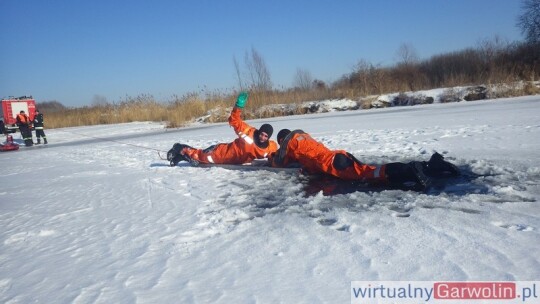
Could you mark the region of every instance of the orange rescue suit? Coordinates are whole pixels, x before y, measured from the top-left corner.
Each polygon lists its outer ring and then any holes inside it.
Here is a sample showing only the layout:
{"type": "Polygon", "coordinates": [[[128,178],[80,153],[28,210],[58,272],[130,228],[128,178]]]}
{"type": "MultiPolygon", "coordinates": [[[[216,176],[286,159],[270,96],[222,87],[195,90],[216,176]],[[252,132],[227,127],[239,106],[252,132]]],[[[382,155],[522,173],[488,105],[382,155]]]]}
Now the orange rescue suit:
{"type": "Polygon", "coordinates": [[[235,132],[239,137],[230,143],[221,143],[206,149],[185,148],[184,151],[189,157],[202,163],[229,164],[241,164],[248,163],[256,159],[262,159],[266,158],[272,153],[277,152],[277,143],[269,139],[265,148],[257,145],[257,141],[256,134],[258,130],[244,122],[241,118],[241,109],[234,107],[229,118],[229,125],[233,127],[235,132]]]}
{"type": "Polygon", "coordinates": [[[385,165],[378,166],[362,164],[351,155],[343,150],[331,150],[322,144],[313,139],[310,135],[300,130],[296,130],[288,134],[282,142],[280,147],[276,154],[271,158],[271,165],[275,167],[286,167],[299,163],[304,171],[310,174],[324,173],[346,180],[363,180],[369,182],[385,182],[385,165]]]}

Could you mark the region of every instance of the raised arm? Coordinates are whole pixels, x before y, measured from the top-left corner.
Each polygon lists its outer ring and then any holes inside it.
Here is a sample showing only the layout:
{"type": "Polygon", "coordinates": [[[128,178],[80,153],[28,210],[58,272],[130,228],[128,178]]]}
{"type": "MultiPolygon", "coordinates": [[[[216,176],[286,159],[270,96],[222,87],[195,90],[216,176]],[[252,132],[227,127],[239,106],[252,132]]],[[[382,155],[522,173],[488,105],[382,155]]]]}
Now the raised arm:
{"type": "Polygon", "coordinates": [[[242,110],[247,102],[249,97],[247,92],[241,92],[237,98],[235,105],[228,119],[229,125],[233,127],[236,133],[247,133],[247,130],[253,127],[243,121],[241,117],[242,110]]]}

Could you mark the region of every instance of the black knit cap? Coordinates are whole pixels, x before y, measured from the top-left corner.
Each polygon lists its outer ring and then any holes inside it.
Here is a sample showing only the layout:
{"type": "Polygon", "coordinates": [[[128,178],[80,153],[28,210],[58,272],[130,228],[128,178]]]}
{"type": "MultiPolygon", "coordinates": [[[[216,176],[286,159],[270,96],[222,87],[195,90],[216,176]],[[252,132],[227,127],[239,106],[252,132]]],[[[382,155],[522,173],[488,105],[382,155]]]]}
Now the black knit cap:
{"type": "Polygon", "coordinates": [[[280,143],[282,139],[284,139],[287,135],[291,133],[292,132],[288,129],[283,129],[278,132],[277,139],[278,143],[280,143]]]}
{"type": "Polygon", "coordinates": [[[264,124],[259,128],[259,132],[264,132],[268,135],[269,139],[272,135],[273,133],[273,127],[269,124],[264,124]]]}

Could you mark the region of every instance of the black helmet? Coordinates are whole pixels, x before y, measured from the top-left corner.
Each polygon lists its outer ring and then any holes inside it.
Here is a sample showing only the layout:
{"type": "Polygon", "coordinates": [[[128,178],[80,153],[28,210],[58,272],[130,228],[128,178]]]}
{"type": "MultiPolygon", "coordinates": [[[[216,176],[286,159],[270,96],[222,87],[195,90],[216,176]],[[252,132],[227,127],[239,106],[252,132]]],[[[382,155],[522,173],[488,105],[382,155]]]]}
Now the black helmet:
{"type": "Polygon", "coordinates": [[[277,136],[277,139],[278,143],[282,143],[281,142],[285,137],[291,133],[292,132],[288,129],[283,129],[281,130],[280,130],[277,136]]]}
{"type": "Polygon", "coordinates": [[[268,135],[269,139],[272,135],[273,133],[273,127],[269,124],[264,124],[259,128],[259,132],[264,132],[268,135]]]}

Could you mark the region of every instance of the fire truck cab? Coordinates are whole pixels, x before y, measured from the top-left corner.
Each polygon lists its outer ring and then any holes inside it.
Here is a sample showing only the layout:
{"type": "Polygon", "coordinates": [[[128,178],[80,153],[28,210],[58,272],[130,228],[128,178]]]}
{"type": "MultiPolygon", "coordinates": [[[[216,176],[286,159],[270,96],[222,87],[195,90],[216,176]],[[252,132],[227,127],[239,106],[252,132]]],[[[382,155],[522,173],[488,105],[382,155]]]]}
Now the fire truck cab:
{"type": "Polygon", "coordinates": [[[36,107],[35,104],[35,100],[30,96],[16,97],[18,98],[13,97],[3,98],[1,101],[1,112],[0,119],[2,119],[5,126],[5,131],[8,133],[12,133],[16,132],[18,128],[16,124],[16,117],[22,110],[26,113],[31,121],[33,121],[35,114],[36,107]]]}

